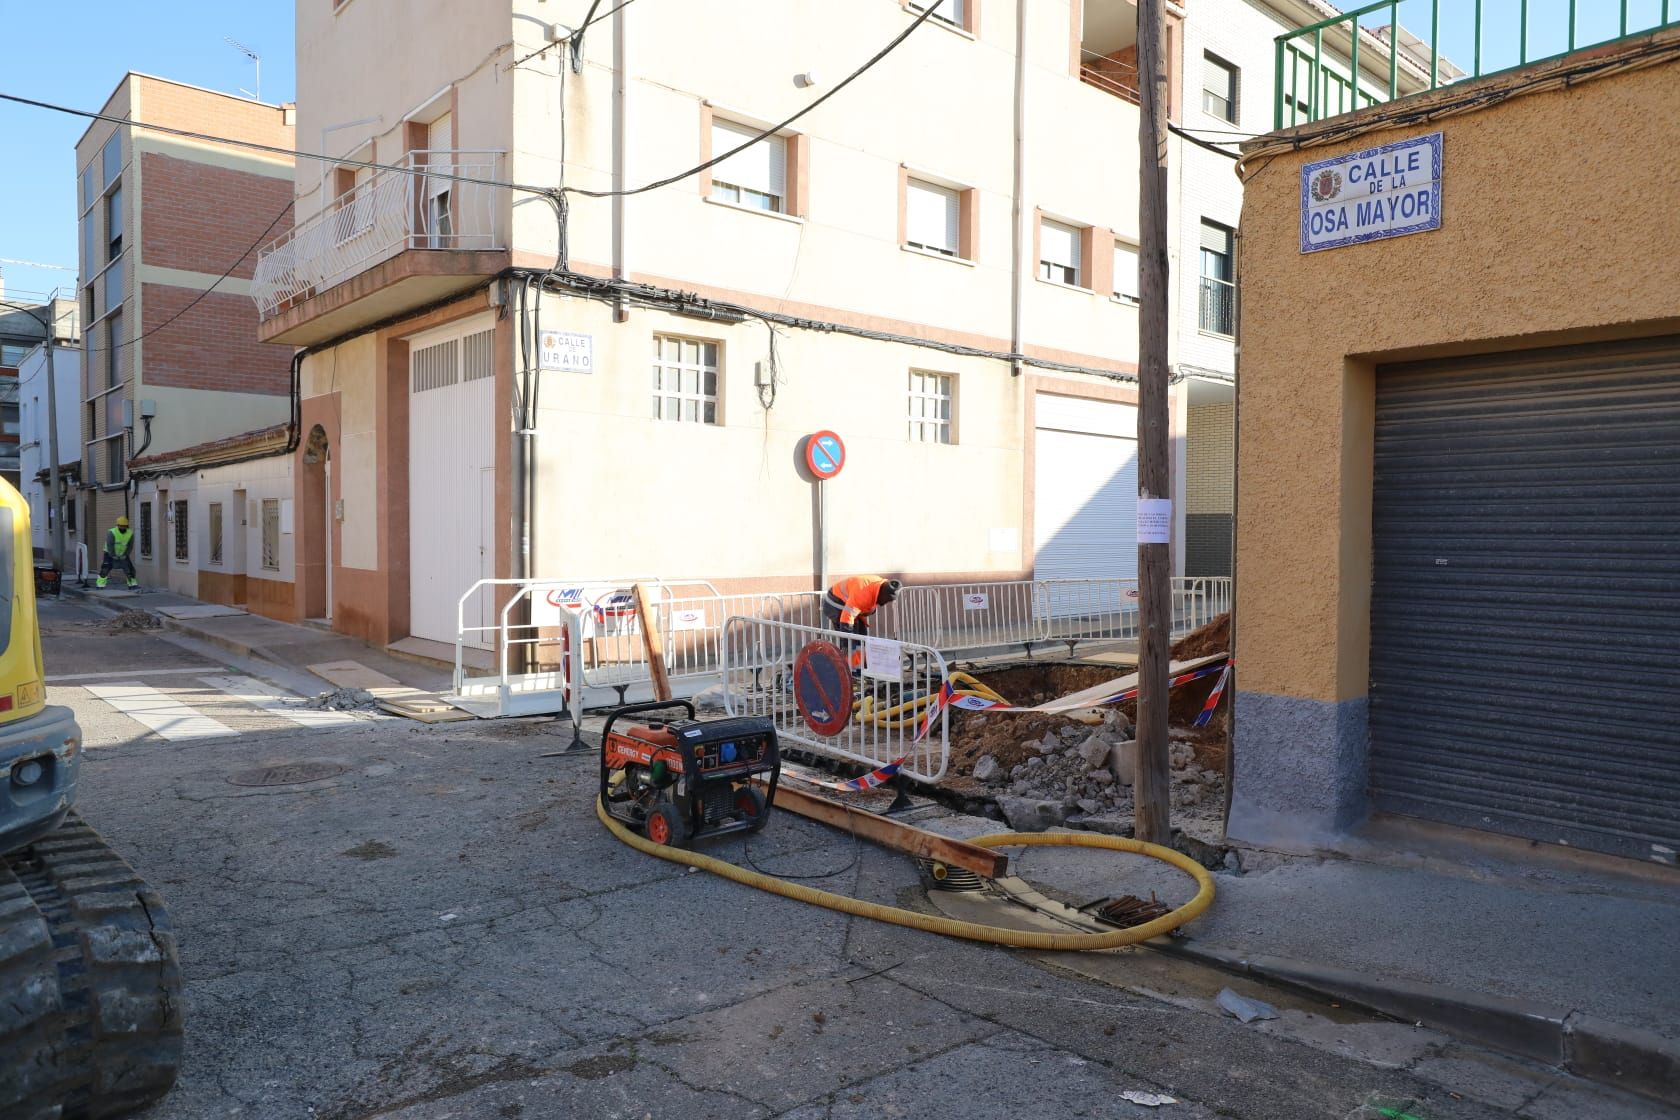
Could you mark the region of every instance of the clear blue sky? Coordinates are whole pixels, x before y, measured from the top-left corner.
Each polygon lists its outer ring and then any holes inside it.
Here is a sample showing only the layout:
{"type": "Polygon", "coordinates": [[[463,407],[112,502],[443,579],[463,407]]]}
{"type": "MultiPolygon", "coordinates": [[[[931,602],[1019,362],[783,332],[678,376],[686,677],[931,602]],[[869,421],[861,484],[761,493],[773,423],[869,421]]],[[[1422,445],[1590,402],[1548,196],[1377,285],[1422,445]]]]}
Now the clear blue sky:
{"type": "MultiPolygon", "coordinates": [[[[1487,73],[1519,65],[1519,34],[1522,0],[1482,0],[1481,73],[1487,73]]],[[[1527,59],[1531,61],[1567,51],[1570,0],[1527,0],[1528,44],[1527,59]]],[[[1466,72],[1472,72],[1475,57],[1475,0],[1439,0],[1441,53],[1466,72]]],[[[1619,38],[1622,0],[1576,0],[1576,47],[1619,38]]],[[[1433,0],[1401,0],[1399,7],[1400,24],[1426,42],[1430,42],[1433,0]]],[[[1660,23],[1662,0],[1627,0],[1628,34],[1653,27],[1660,23]]],[[[1370,29],[1390,22],[1386,7],[1361,18],[1361,26],[1370,29]]],[[[1347,12],[1366,5],[1370,0],[1340,0],[1338,6],[1347,12]]],[[[1670,4],[1674,14],[1680,14],[1680,4],[1670,4]]]]}
{"type": "MultiPolygon", "coordinates": [[[[230,93],[253,89],[254,68],[248,59],[222,40],[224,36],[240,41],[261,55],[261,99],[276,103],[295,100],[293,4],[288,0],[86,0],[70,4],[38,0],[0,0],[0,42],[6,43],[0,68],[0,91],[97,111],[126,71],[134,70],[230,93]]],[[[6,167],[0,175],[0,256],[74,267],[76,260],[76,228],[74,146],[88,120],[0,102],[0,136],[5,140],[6,167]]],[[[43,292],[59,286],[73,290],[75,274],[2,264],[9,290],[43,292]]]]}

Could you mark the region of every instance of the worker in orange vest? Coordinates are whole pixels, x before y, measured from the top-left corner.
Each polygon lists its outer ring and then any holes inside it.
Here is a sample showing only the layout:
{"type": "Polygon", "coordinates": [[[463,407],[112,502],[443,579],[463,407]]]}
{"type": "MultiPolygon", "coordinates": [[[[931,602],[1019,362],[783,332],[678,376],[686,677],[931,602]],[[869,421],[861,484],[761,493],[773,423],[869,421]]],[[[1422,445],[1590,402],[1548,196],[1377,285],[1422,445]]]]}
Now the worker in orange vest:
{"type": "Polygon", "coordinates": [[[828,588],[823,597],[822,611],[825,627],[842,632],[864,635],[868,633],[868,620],[880,606],[893,602],[902,586],[900,581],[871,575],[861,575],[841,579],[828,588]]]}

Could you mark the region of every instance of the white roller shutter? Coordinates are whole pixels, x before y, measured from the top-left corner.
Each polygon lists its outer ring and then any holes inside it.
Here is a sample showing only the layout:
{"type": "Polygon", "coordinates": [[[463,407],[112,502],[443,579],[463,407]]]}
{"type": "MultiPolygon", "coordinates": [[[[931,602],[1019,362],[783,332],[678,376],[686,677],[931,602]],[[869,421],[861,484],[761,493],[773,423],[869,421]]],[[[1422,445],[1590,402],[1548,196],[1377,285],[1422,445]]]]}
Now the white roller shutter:
{"type": "Polygon", "coordinates": [[[908,180],[906,186],[906,242],[912,246],[954,256],[958,255],[960,206],[958,191],[915,180],[908,180]]]}
{"type": "Polygon", "coordinates": [[[1036,399],[1034,519],[1035,578],[1135,578],[1137,474],[1136,409],[1128,405],[1041,394],[1036,399]]]}
{"type": "MultiPolygon", "coordinates": [[[[783,137],[769,136],[755,143],[716,165],[712,170],[712,181],[772,196],[778,200],[778,210],[786,196],[786,141],[783,137]]],[[[761,130],[714,120],[712,138],[713,157],[729,151],[754,138],[761,130]]]]}

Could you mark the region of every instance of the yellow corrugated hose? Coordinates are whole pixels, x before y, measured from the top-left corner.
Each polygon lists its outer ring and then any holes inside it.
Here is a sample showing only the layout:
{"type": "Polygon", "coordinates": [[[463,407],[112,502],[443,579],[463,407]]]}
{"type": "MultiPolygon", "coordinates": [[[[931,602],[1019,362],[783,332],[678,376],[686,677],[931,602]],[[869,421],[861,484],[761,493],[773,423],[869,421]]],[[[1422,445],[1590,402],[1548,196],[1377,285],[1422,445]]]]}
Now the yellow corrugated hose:
{"type": "Polygon", "coordinates": [[[1213,901],[1215,890],[1211,876],[1201,865],[1175,850],[1133,839],[1089,833],[998,833],[972,838],[968,842],[985,848],[1051,846],[1090,848],[1142,854],[1174,866],[1192,876],[1199,890],[1191,901],[1161,917],[1135,927],[1103,933],[1052,933],[1023,931],[953,919],[860,900],[780,879],[682,848],[658,844],[637,835],[607,813],[603,804],[597,799],[597,816],[613,835],[626,844],[656,858],[701,869],[745,885],[805,903],[918,930],[1004,946],[1040,950],[1099,950],[1127,946],[1167,933],[1203,913],[1213,901]]]}

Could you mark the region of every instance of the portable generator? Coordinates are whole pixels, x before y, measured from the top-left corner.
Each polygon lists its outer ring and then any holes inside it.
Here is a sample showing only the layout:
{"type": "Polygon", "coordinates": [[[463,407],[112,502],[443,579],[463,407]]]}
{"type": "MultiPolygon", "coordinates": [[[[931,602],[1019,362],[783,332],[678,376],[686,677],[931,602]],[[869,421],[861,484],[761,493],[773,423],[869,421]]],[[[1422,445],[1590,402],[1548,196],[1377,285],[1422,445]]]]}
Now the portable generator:
{"type": "Polygon", "coordinates": [[[600,773],[600,797],[610,816],[642,831],[651,842],[682,847],[696,839],[764,828],[775,794],[780,771],[779,747],[773,722],[764,716],[697,720],[695,706],[689,701],[655,701],[620,707],[609,716],[603,732],[600,773]],[[686,709],[686,717],[617,726],[622,717],[675,707],[686,709]],[[754,786],[753,778],[767,774],[766,793],[754,786]]]}

